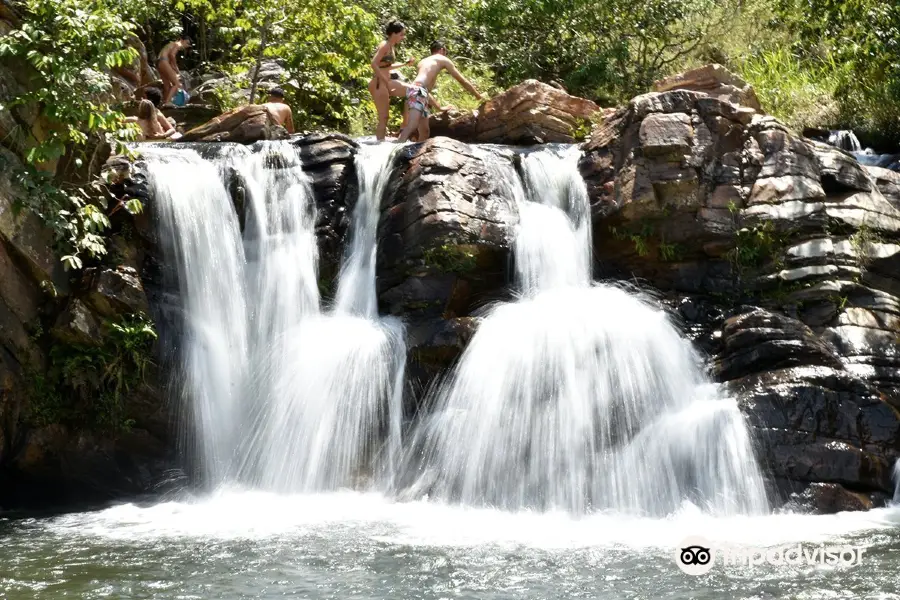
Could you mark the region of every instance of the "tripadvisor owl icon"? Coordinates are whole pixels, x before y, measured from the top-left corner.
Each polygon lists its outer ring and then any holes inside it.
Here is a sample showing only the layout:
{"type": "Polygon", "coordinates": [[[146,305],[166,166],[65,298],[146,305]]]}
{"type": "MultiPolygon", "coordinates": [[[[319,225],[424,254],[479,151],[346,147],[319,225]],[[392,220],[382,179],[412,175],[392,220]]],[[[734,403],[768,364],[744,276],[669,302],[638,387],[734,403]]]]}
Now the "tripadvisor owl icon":
{"type": "Polygon", "coordinates": [[[674,558],[675,562],[681,570],[690,575],[702,575],[707,573],[714,567],[715,550],[711,545],[709,541],[700,537],[692,536],[685,539],[675,547],[674,558]]]}

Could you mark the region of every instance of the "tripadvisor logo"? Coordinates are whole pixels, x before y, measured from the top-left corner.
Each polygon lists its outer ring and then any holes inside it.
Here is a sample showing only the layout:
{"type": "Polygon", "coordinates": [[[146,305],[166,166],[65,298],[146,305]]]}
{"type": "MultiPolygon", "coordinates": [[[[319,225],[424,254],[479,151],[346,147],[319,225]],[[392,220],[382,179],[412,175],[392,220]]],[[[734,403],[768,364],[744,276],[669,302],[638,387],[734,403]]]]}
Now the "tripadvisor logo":
{"type": "Polygon", "coordinates": [[[707,573],[713,568],[714,564],[715,550],[709,541],[704,538],[695,536],[691,536],[682,541],[675,550],[675,562],[681,570],[690,575],[702,575],[707,573]]]}
{"type": "Polygon", "coordinates": [[[798,544],[766,548],[729,546],[721,544],[714,545],[703,537],[691,536],[682,541],[674,550],[674,562],[684,572],[691,575],[702,575],[708,573],[715,565],[717,560],[724,566],[743,566],[752,567],[765,565],[778,566],[812,566],[816,565],[839,566],[854,566],[860,564],[866,549],[857,547],[798,544]]]}

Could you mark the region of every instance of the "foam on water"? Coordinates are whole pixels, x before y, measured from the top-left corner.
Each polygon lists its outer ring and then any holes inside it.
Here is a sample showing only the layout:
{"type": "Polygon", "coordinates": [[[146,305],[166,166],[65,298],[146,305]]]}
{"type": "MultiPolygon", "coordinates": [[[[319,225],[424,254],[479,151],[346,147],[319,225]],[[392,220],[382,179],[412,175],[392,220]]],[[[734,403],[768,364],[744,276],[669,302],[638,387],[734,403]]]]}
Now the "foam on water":
{"type": "Polygon", "coordinates": [[[40,526],[56,532],[123,540],[170,538],[242,539],[296,539],[310,534],[338,538],[347,535],[368,537],[399,546],[523,546],[533,548],[671,548],[691,534],[730,544],[772,546],[795,542],[822,543],[865,532],[885,530],[900,526],[900,508],[822,515],[777,514],[762,516],[715,517],[687,502],[665,519],[646,518],[615,511],[606,511],[578,518],[565,511],[538,512],[525,510],[515,511],[461,506],[432,501],[398,502],[378,493],[344,492],[297,495],[286,495],[229,488],[198,501],[175,501],[144,507],[128,504],[97,512],[68,515],[41,522],[40,526]]]}

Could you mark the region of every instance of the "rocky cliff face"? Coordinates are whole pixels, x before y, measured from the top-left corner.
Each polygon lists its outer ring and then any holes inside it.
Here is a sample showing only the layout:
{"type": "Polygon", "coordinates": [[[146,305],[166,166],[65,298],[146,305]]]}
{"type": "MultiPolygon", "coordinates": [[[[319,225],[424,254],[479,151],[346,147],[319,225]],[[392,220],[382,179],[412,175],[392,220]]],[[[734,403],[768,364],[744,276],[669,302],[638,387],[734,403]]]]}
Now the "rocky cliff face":
{"type": "Polygon", "coordinates": [[[892,178],[872,176],[845,152],[798,136],[774,119],[692,91],[675,91],[641,96],[607,120],[586,145],[581,167],[592,193],[597,255],[605,275],[639,277],[679,298],[678,309],[713,356],[712,374],[737,396],[757,436],[763,462],[782,496],[817,483],[877,496],[891,491],[890,467],[900,451],[900,421],[898,415],[897,326],[900,214],[888,198],[894,191],[892,178]]]}
{"type": "MultiPolygon", "coordinates": [[[[41,217],[27,207],[40,191],[23,185],[24,155],[44,139],[49,125],[34,105],[18,104],[0,112],[0,508],[94,501],[147,491],[165,478],[164,471],[172,464],[169,419],[150,363],[138,377],[124,366],[122,342],[115,327],[149,309],[141,278],[146,253],[142,243],[129,233],[134,225],[123,210],[114,216],[106,260],[92,262],[79,274],[64,272],[54,235],[41,217]]],[[[0,104],[19,96],[33,84],[29,65],[5,60],[0,67],[0,104]]],[[[101,171],[103,147],[90,145],[82,168],[76,169],[71,155],[39,167],[71,181],[101,171]]],[[[0,2],[0,34],[19,24],[18,18],[7,2],[0,2]]],[[[141,339],[141,356],[153,354],[150,335],[141,339]]]]}

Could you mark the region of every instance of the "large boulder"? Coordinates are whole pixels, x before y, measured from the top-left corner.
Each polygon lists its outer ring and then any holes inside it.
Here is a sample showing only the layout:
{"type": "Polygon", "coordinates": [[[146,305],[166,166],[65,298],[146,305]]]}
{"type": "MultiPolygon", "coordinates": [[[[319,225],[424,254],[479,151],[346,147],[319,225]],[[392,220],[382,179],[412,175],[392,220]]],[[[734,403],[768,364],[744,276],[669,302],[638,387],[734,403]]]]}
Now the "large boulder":
{"type": "Polygon", "coordinates": [[[762,108],[753,88],[744,80],[731,72],[721,65],[712,63],[675,75],[665,78],[654,83],[652,91],[657,92],[662,92],[674,90],[687,90],[705,93],[713,97],[737,104],[745,105],[761,113],[762,108]]]}
{"type": "Polygon", "coordinates": [[[882,194],[891,204],[895,208],[900,209],[900,172],[878,167],[868,167],[864,167],[874,181],[876,186],[882,194]]]}
{"type": "MultiPolygon", "coordinates": [[[[199,104],[216,107],[220,107],[223,102],[242,104],[255,102],[250,97],[250,89],[252,84],[253,68],[238,76],[227,74],[223,72],[213,72],[201,73],[196,76],[197,84],[191,91],[190,104],[199,104]]],[[[289,81],[289,73],[282,59],[263,59],[260,65],[257,86],[257,94],[262,95],[272,88],[288,83],[293,86],[298,86],[296,81],[289,81]]]]}
{"type": "Polygon", "coordinates": [[[579,130],[588,128],[591,118],[601,109],[591,101],[570,95],[559,89],[535,80],[528,80],[511,88],[482,104],[478,110],[461,115],[451,112],[437,114],[431,117],[430,125],[432,136],[445,136],[469,143],[528,144],[551,142],[574,143],[579,130]]]}
{"type": "Polygon", "coordinates": [[[810,483],[846,484],[854,489],[887,494],[893,489],[890,477],[893,460],[900,451],[900,415],[872,385],[846,368],[839,349],[799,321],[771,311],[754,309],[725,320],[721,329],[721,348],[714,362],[714,374],[737,399],[760,443],[761,459],[767,473],[779,486],[783,499],[810,483]]]}
{"type": "Polygon", "coordinates": [[[676,297],[684,293],[694,299],[688,306],[713,306],[710,310],[687,310],[688,332],[713,357],[711,372],[735,396],[755,432],[764,469],[784,501],[798,493],[804,502],[819,501],[818,510],[831,510],[836,506],[866,506],[841,495],[838,488],[808,488],[813,484],[835,485],[880,499],[892,489],[888,472],[900,452],[900,213],[892,201],[897,180],[888,172],[863,168],[849,153],[797,135],[777,120],[746,107],[695,90],[676,89],[642,95],[603,121],[586,144],[580,166],[588,186],[592,207],[595,253],[604,276],[634,278],[676,297]]]}
{"type": "Polygon", "coordinates": [[[261,105],[247,105],[235,109],[221,115],[204,124],[189,131],[183,136],[182,141],[187,142],[195,141],[204,142],[231,142],[247,144],[262,140],[272,140],[285,139],[290,136],[283,127],[279,126],[265,107],[261,105]]]}
{"type": "Polygon", "coordinates": [[[323,134],[319,133],[295,137],[291,142],[297,150],[305,173],[309,178],[316,200],[317,214],[316,231],[319,253],[319,276],[324,288],[332,288],[339,269],[341,256],[350,226],[352,212],[358,192],[354,159],[358,145],[350,138],[341,134],[323,134]]]}
{"type": "Polygon", "coordinates": [[[382,211],[378,228],[377,285],[379,301],[383,312],[404,317],[409,335],[409,357],[408,372],[415,388],[422,389],[446,370],[466,345],[477,323],[470,318],[478,306],[507,294],[509,246],[519,217],[516,201],[507,183],[510,176],[516,177],[511,154],[492,154],[441,136],[410,148],[397,159],[381,205],[382,211]]]}

